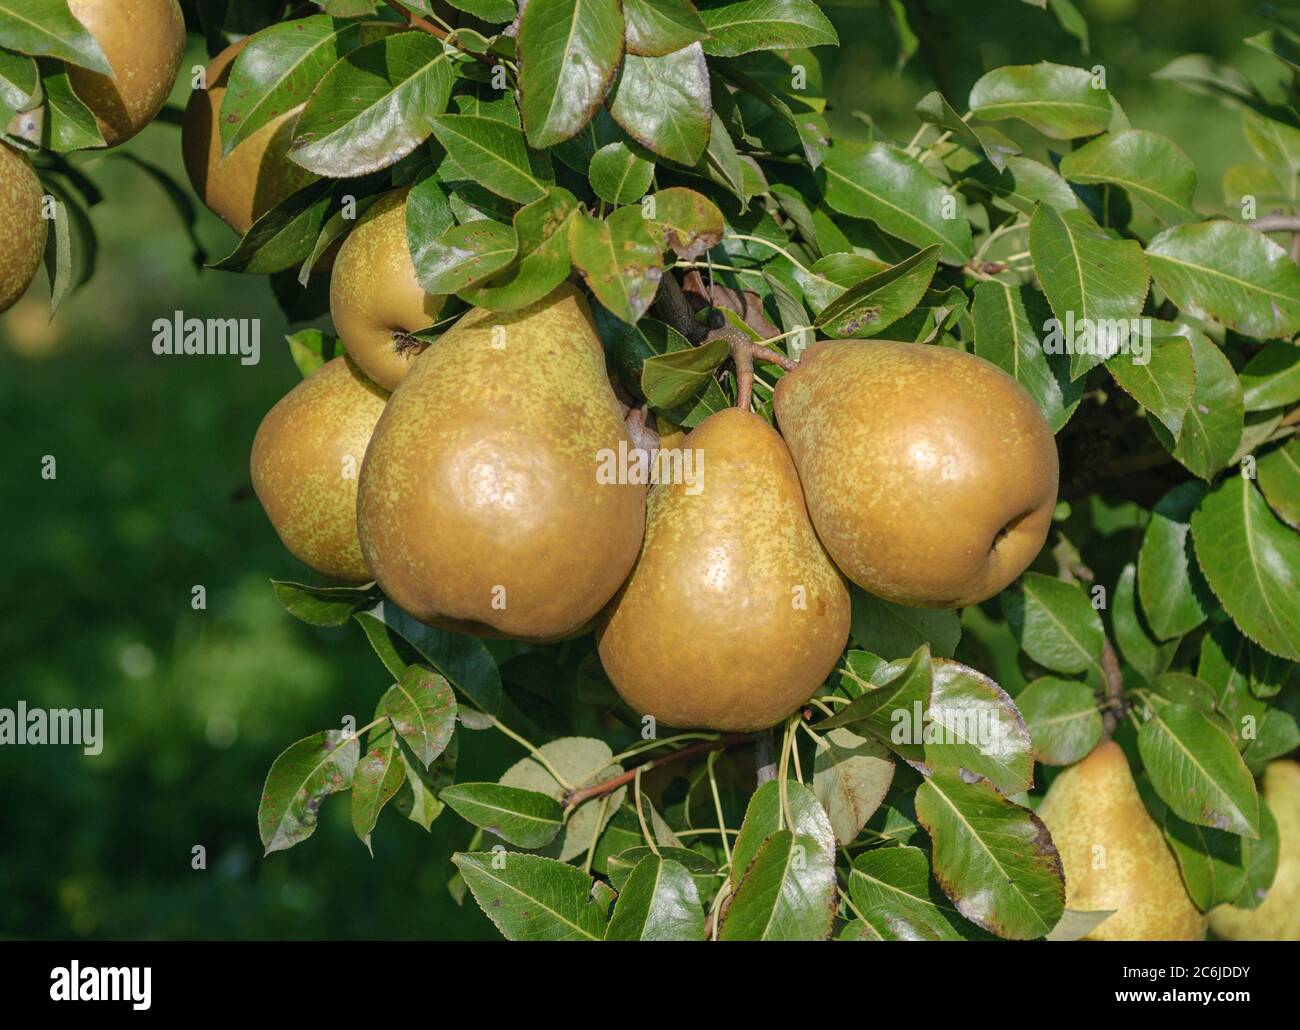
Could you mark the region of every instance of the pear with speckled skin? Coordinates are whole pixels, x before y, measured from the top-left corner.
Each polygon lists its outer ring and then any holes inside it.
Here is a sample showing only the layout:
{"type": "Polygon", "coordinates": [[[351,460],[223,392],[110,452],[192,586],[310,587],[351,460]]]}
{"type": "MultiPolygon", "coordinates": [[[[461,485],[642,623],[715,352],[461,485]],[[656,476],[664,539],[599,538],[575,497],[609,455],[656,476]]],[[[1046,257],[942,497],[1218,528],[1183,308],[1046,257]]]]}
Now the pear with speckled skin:
{"type": "Polygon", "coordinates": [[[651,489],[644,544],[630,578],[597,622],[598,654],[611,681],[630,707],[672,727],[751,732],[773,725],[802,705],[832,671],[847,641],[850,616],[848,586],[823,549],[811,526],[794,465],[780,436],[758,415],[729,408],[705,419],[680,445],[696,463],[693,475],[672,475],[651,489]]]}
{"type": "Polygon", "coordinates": [[[48,222],[41,216],[43,189],[34,169],[26,157],[4,143],[0,143],[0,224],[5,228],[5,246],[0,249],[0,314],[9,309],[27,290],[41,265],[48,232],[48,222]]]}
{"type": "Polygon", "coordinates": [[[222,156],[219,117],[232,66],[249,38],[245,38],[221,51],[207,66],[204,78],[207,87],[194,89],[187,105],[182,126],[182,153],[188,177],[199,199],[241,236],[245,235],[255,220],[293,193],[316,180],[316,176],[287,158],[293,126],[300,108],[294,108],[279,115],[240,142],[229,154],[222,156]]]}
{"type": "Polygon", "coordinates": [[[387,394],[360,373],[345,355],[332,359],[292,389],[265,415],[253,443],[250,466],[254,490],[286,548],[302,562],[328,578],[362,584],[372,579],[362,559],[357,531],[356,506],[359,474],[366,450],[387,400],[387,394]]]}
{"type": "Polygon", "coordinates": [[[916,607],[957,608],[992,597],[1016,579],[1040,551],[1049,529],[1057,495],[1058,461],[1052,433],[1034,400],[1015,380],[981,357],[944,347],[883,341],[829,341],[811,344],[796,368],[780,380],[775,393],[775,412],[801,478],[813,524],[831,557],[850,580],[885,600],[916,607]]]}
{"type": "Polygon", "coordinates": [[[1273,880],[1261,904],[1255,910],[1223,905],[1210,912],[1210,927],[1218,937],[1230,940],[1300,940],[1300,763],[1289,759],[1273,761],[1266,767],[1262,780],[1262,794],[1277,822],[1279,837],[1278,865],[1273,880]]]}
{"type": "Polygon", "coordinates": [[[568,283],[539,302],[514,312],[470,311],[420,356],[394,392],[372,440],[361,475],[358,514],[362,553],[377,582],[396,605],[423,623],[458,632],[530,640],[556,640],[580,631],[620,586],[635,560],[644,528],[646,486],[604,472],[632,444],[607,377],[603,352],[586,300],[568,283]]]}
{"type": "Polygon", "coordinates": [[[113,72],[106,75],[68,64],[68,77],[75,93],[92,113],[108,147],[116,146],[136,135],[159,114],[173,87],[185,52],[186,34],[184,19],[177,0],[67,0],[70,11],[98,43],[113,72]]]}
{"type": "Polygon", "coordinates": [[[1049,830],[1064,867],[1067,909],[1083,912],[1115,910],[1085,937],[1090,940],[1199,940],[1204,936],[1205,920],[1187,894],[1175,859],[1142,801],[1122,747],[1106,739],[1079,763],[1058,774],[1037,812],[1049,830]]]}
{"type": "Polygon", "coordinates": [[[394,390],[424,348],[407,335],[430,327],[436,320],[446,298],[426,293],[418,282],[409,249],[406,226],[406,189],[387,194],[369,208],[346,238],[334,262],[330,285],[331,318],[350,356],[369,377],[385,389],[394,390]]]}

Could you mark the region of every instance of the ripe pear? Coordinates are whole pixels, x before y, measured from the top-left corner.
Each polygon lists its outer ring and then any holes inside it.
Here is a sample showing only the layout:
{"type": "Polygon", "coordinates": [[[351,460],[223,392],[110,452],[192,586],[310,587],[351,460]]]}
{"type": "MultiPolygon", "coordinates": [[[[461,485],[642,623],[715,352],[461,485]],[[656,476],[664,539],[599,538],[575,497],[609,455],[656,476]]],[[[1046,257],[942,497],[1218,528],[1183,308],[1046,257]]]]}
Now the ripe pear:
{"type": "Polygon", "coordinates": [[[182,126],[182,155],[191,184],[202,202],[242,237],[255,220],[287,197],[312,182],[317,176],[288,159],[287,154],[299,106],[281,114],[242,141],[223,158],[219,116],[234,61],[247,42],[247,38],[227,47],[210,62],[205,71],[206,88],[194,89],[187,105],[182,126]]]}
{"type": "Polygon", "coordinates": [[[6,144],[0,142],[0,222],[5,228],[5,244],[0,250],[0,313],[6,311],[26,292],[42,262],[49,224],[42,216],[43,189],[34,169],[26,157],[6,144]]]}
{"type": "Polygon", "coordinates": [[[1001,591],[1021,573],[1043,547],[1057,495],[1058,461],[1052,433],[1033,398],[1009,375],[975,355],[943,347],[873,340],[812,343],[796,368],[781,379],[775,393],[775,413],[800,475],[813,524],[831,557],[850,580],[886,600],[915,607],[954,608],[979,602],[1001,591]]]}
{"type": "Polygon", "coordinates": [[[113,71],[107,76],[68,64],[68,77],[74,91],[92,113],[109,148],[132,138],[156,117],[164,105],[175,82],[185,51],[185,23],[177,0],[68,0],[69,9],[98,43],[113,71]]]}
{"type": "Polygon", "coordinates": [[[1210,927],[1218,937],[1234,940],[1300,940],[1300,762],[1284,759],[1272,762],[1266,768],[1262,779],[1263,795],[1277,822],[1279,834],[1279,856],[1275,877],[1264,901],[1254,910],[1223,905],[1210,912],[1210,927]]]}
{"type": "Polygon", "coordinates": [[[376,430],[361,474],[358,515],[362,553],[375,579],[392,601],[420,622],[457,632],[532,640],[560,639],[582,629],[621,585],[636,558],[644,527],[645,484],[598,474],[632,444],[608,380],[601,345],[586,300],[568,283],[537,303],[510,313],[473,309],[421,355],[398,385],[376,430]]]}
{"type": "Polygon", "coordinates": [[[846,583],[821,546],[809,520],[796,470],[783,440],[760,416],[736,408],[713,413],[687,436],[681,447],[697,463],[695,475],[676,475],[653,486],[649,497],[645,538],[632,575],[597,621],[598,654],[611,681],[630,707],[674,727],[746,732],[772,726],[806,701],[834,668],[848,637],[851,607],[846,583]]]}
{"type": "Polygon", "coordinates": [[[345,347],[361,369],[380,386],[394,390],[423,348],[407,335],[434,324],[446,298],[426,293],[419,284],[407,242],[406,225],[406,189],[387,194],[370,207],[346,237],[334,263],[330,283],[331,316],[345,347]]]}
{"type": "Polygon", "coordinates": [[[387,394],[360,373],[345,355],[330,360],[286,394],[264,417],[253,443],[250,463],[253,487],[271,522],[288,550],[304,564],[332,579],[358,584],[372,579],[362,559],[357,533],[356,506],[359,474],[369,441],[387,401],[387,394]]]}
{"type": "Polygon", "coordinates": [[[1076,911],[1115,910],[1112,914],[1084,938],[1094,940],[1199,940],[1204,936],[1205,920],[1186,893],[1176,861],[1141,799],[1122,747],[1106,739],[1078,764],[1059,773],[1037,811],[1059,852],[1065,875],[1067,908],[1076,911]]]}

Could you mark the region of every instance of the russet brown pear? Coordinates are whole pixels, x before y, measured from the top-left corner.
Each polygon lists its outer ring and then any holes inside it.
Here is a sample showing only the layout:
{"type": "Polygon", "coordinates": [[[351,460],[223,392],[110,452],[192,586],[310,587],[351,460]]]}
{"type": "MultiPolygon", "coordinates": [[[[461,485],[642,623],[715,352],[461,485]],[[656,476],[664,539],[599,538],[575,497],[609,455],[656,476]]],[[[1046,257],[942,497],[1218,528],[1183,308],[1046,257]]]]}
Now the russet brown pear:
{"type": "Polygon", "coordinates": [[[597,476],[609,456],[632,446],[620,408],[607,379],[604,356],[587,302],[567,283],[540,302],[511,313],[473,309],[420,356],[397,387],[376,430],[362,472],[357,508],[362,553],[377,582],[398,606],[423,623],[459,632],[533,640],[559,639],[583,628],[623,582],[636,557],[644,527],[646,486],[597,476]]]}
{"type": "Polygon", "coordinates": [[[42,263],[49,223],[42,216],[43,188],[37,175],[29,160],[15,149],[0,141],[0,225],[4,226],[5,244],[0,249],[0,313],[6,311],[26,292],[42,263]]]}
{"type": "Polygon", "coordinates": [[[775,412],[801,479],[813,524],[831,557],[850,580],[885,600],[917,607],[954,608],[985,600],[1013,582],[1040,551],[1048,532],[1057,495],[1058,461],[1052,433],[1034,400],[1014,379],[976,355],[938,346],[874,341],[823,341],[810,346],[796,368],[781,379],[775,393],[775,412]]]}
{"type": "Polygon", "coordinates": [[[346,582],[363,583],[372,579],[362,559],[357,533],[356,502],[360,469],[373,432],[386,403],[387,394],[360,373],[345,355],[332,359],[286,394],[263,419],[253,443],[250,464],[253,487],[271,522],[287,549],[304,564],[328,577],[346,582]]]}
{"type": "Polygon", "coordinates": [[[406,335],[430,327],[436,320],[446,298],[426,293],[418,282],[408,245],[406,226],[406,189],[387,194],[369,208],[346,237],[333,265],[330,284],[331,318],[350,356],[369,377],[385,389],[394,390],[423,348],[406,335]]]}
{"type": "Polygon", "coordinates": [[[1205,920],[1186,892],[1177,863],[1162,833],[1142,802],[1122,747],[1106,739],[1078,764],[1059,773],[1038,810],[1060,855],[1065,875],[1067,908],[1076,911],[1115,911],[1085,937],[1090,940],[1199,940],[1204,936],[1205,920]]]}
{"type": "Polygon", "coordinates": [[[68,64],[68,78],[76,94],[92,113],[109,148],[130,139],[153,120],[162,109],[174,85],[185,52],[186,34],[184,19],[177,0],[67,0],[70,11],[98,43],[113,71],[109,76],[68,64]]]}
{"type": "Polygon", "coordinates": [[[1300,940],[1300,763],[1290,759],[1282,759],[1269,763],[1262,776],[1262,794],[1277,822],[1279,837],[1278,863],[1273,881],[1259,907],[1246,909],[1225,905],[1213,909],[1210,914],[1210,926],[1216,936],[1232,940],[1300,940]]]}
{"type": "Polygon", "coordinates": [[[193,90],[187,105],[182,128],[182,152],[189,181],[203,203],[242,237],[255,220],[296,191],[312,182],[317,176],[289,160],[287,155],[299,107],[282,113],[242,141],[223,158],[220,131],[220,109],[227,90],[231,67],[247,42],[247,38],[227,47],[208,64],[204,77],[207,87],[193,90]]]}
{"type": "Polygon", "coordinates": [[[847,640],[851,612],[847,585],[822,548],[809,521],[795,467],[780,436],[758,415],[730,408],[708,417],[679,445],[694,463],[694,475],[675,475],[651,488],[644,543],[630,578],[596,622],[599,655],[608,676],[629,706],[669,726],[747,732],[774,725],[805,702],[833,669],[847,640]]]}

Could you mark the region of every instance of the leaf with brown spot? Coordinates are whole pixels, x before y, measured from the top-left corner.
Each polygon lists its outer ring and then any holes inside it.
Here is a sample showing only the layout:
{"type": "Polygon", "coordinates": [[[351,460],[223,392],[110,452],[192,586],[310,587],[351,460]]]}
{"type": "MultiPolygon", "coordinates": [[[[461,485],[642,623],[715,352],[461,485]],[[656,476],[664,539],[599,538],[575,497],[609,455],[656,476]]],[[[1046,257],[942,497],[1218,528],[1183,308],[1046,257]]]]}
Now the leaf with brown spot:
{"type": "Polygon", "coordinates": [[[268,774],[258,811],[259,830],[266,854],[291,847],[312,835],[316,827],[318,811],[325,797],[350,788],[359,757],[359,745],[356,733],[347,734],[339,730],[327,730],[314,734],[293,744],[276,758],[268,774]]]}

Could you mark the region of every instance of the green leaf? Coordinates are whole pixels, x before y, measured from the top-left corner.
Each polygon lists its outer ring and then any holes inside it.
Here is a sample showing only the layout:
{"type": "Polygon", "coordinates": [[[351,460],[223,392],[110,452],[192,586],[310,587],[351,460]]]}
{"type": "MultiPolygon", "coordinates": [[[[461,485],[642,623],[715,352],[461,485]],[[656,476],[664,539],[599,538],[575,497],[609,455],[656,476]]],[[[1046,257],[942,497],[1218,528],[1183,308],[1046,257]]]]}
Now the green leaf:
{"type": "Polygon", "coordinates": [[[217,269],[255,275],[271,274],[299,266],[315,247],[315,243],[334,205],[334,191],[344,187],[328,180],[319,180],[300,189],[260,216],[230,254],[209,266],[217,269]]]}
{"type": "Polygon", "coordinates": [[[471,180],[498,195],[519,203],[528,203],[543,197],[552,175],[544,156],[530,153],[522,132],[516,127],[499,119],[470,115],[442,115],[431,120],[432,132],[458,166],[471,180]]]}
{"type": "Polygon", "coordinates": [[[1279,522],[1248,478],[1240,475],[1223,481],[1204,497],[1191,518],[1191,531],[1197,559],[1209,585],[1239,628],[1249,637],[1271,653],[1294,660],[1300,659],[1300,536],[1279,522]]]}
{"type": "Polygon", "coordinates": [[[927,643],[935,656],[951,657],[961,637],[960,619],[956,611],[912,608],[885,601],[855,587],[851,591],[851,637],[857,646],[888,659],[911,656],[921,643],[927,643]]]}
{"type": "Polygon", "coordinates": [[[815,742],[813,792],[828,815],[838,843],[846,845],[854,840],[883,800],[893,778],[894,764],[884,746],[847,728],[829,729],[815,742]]]}
{"type": "Polygon", "coordinates": [[[102,75],[111,75],[113,71],[98,42],[71,12],[65,0],[0,0],[0,42],[6,48],[33,56],[44,56],[66,61],[102,75]]]}
{"type": "Polygon", "coordinates": [[[676,52],[662,57],[627,56],[610,100],[610,110],[616,120],[633,139],[661,157],[686,165],[694,165],[701,157],[709,141],[712,112],[708,69],[700,43],[694,43],[676,52]]]}
{"type": "Polygon", "coordinates": [[[1136,355],[1118,356],[1105,365],[1113,379],[1133,398],[1176,435],[1181,431],[1185,415],[1192,401],[1196,383],[1195,363],[1192,343],[1185,337],[1151,338],[1148,360],[1140,363],[1136,355]]]}
{"type": "Polygon", "coordinates": [[[958,195],[904,151],[890,144],[878,142],[868,146],[839,142],[828,153],[822,166],[826,176],[826,203],[842,214],[871,220],[887,233],[920,247],[940,244],[940,259],[947,264],[962,265],[973,255],[970,225],[958,195]]]}
{"type": "Polygon", "coordinates": [[[933,675],[933,663],[928,646],[921,644],[909,659],[886,663],[867,670],[865,659],[881,660],[864,652],[849,651],[841,681],[854,697],[851,703],[816,725],[818,732],[827,733],[841,727],[850,727],[857,731],[870,734],[910,762],[919,762],[925,759],[924,744],[915,731],[916,713],[923,715],[930,704],[933,675]]]}
{"type": "MultiPolygon", "coordinates": [[[[590,786],[624,772],[622,766],[612,761],[613,755],[609,745],[599,739],[579,737],[564,737],[549,742],[537,749],[542,758],[574,787],[590,786]]],[[[602,798],[589,800],[574,810],[565,823],[562,835],[546,846],[545,854],[563,861],[568,861],[587,851],[593,840],[618,809],[627,793],[626,787],[621,787],[602,798]]],[[[567,790],[542,763],[533,757],[525,757],[508,769],[499,782],[505,786],[542,793],[559,802],[567,790]]]]}
{"type": "MultiPolygon", "coordinates": [[[[426,626],[411,618],[390,602],[384,602],[369,612],[359,612],[355,617],[362,625],[375,649],[391,672],[401,658],[401,644],[412,648],[420,655],[481,713],[494,716],[501,703],[501,682],[498,668],[488,651],[479,640],[426,626]]],[[[459,713],[462,722],[468,725],[475,714],[462,709],[459,713]]]]}
{"type": "Polygon", "coordinates": [[[933,889],[926,852],[914,847],[890,847],[865,852],[854,858],[849,879],[849,893],[855,907],[882,940],[963,940],[963,936],[955,927],[961,920],[942,895],[933,889]]]}
{"type": "Polygon", "coordinates": [[[1257,465],[1257,478],[1260,489],[1273,511],[1285,522],[1294,529],[1300,529],[1300,438],[1293,436],[1290,440],[1259,458],[1257,465]]]}
{"type": "Polygon", "coordinates": [[[39,98],[41,85],[39,72],[36,61],[25,55],[0,49],[0,104],[12,111],[23,111],[33,106],[39,98]]]}
{"type": "Polygon", "coordinates": [[[518,250],[517,236],[511,227],[488,219],[476,219],[450,228],[415,256],[420,262],[415,265],[418,281],[424,290],[432,295],[456,293],[489,279],[509,266],[515,260],[518,250]]]}
{"type": "Polygon", "coordinates": [[[866,278],[831,301],[817,316],[813,324],[831,338],[863,338],[877,336],[887,327],[914,309],[924,295],[934,275],[940,251],[939,245],[931,245],[899,263],[866,278]]]}
{"type": "Polygon", "coordinates": [[[473,825],[489,831],[509,843],[526,848],[540,848],[550,843],[560,831],[563,821],[563,810],[556,800],[543,793],[491,783],[461,783],[445,788],[439,797],[454,811],[473,825]]]}
{"type": "Polygon", "coordinates": [[[42,89],[44,96],[45,116],[42,128],[42,146],[59,153],[105,146],[105,141],[94,116],[73,90],[67,73],[62,66],[43,59],[40,63],[42,89]]]}
{"type": "Polygon", "coordinates": [[[379,703],[398,733],[426,768],[445,750],[455,730],[456,706],[454,695],[446,679],[419,665],[411,665],[399,681],[386,691],[379,703]]]}
{"type": "Polygon", "coordinates": [[[831,934],[837,899],[833,850],[828,852],[811,836],[796,836],[790,830],[782,829],[773,833],[764,840],[746,871],[727,911],[719,936],[719,940],[826,940],[831,934]]]}
{"type": "Polygon", "coordinates": [[[623,8],[626,25],[626,50],[629,55],[650,56],[665,56],[704,38],[709,33],[699,14],[689,0],[623,0],[623,8]]]}
{"type": "Polygon", "coordinates": [[[968,179],[989,193],[994,200],[994,206],[1017,214],[1032,215],[1040,203],[1061,211],[1084,208],[1078,195],[1055,169],[1041,162],[1013,155],[1007,159],[1006,168],[999,174],[982,165],[976,165],[965,173],[968,179]]]}
{"type": "Polygon", "coordinates": [[[1169,668],[1181,639],[1177,637],[1164,644],[1158,643],[1138,607],[1135,585],[1136,571],[1134,563],[1128,563],[1122,570],[1113,595],[1112,620],[1116,645],[1124,659],[1148,680],[1154,679],[1169,668]]]}
{"type": "Polygon", "coordinates": [[[1079,586],[1038,573],[1026,572],[1017,585],[1000,594],[1003,610],[1015,638],[1029,657],[1042,666],[1060,673],[1079,673],[1098,666],[1104,639],[1104,632],[1100,616],[1079,586]]]}
{"type": "Polygon", "coordinates": [[[658,191],[653,196],[653,214],[648,227],[652,236],[659,240],[663,248],[672,250],[685,260],[695,260],[721,242],[725,228],[723,214],[712,201],[697,191],[680,187],[676,187],[658,191]]]}
{"type": "Polygon", "coordinates": [[[1172,141],[1162,135],[1144,130],[1131,129],[1098,137],[1062,158],[1058,171],[1069,181],[1087,184],[1115,184],[1148,205],[1156,215],[1170,225],[1185,222],[1197,218],[1192,206],[1197,184],[1195,167],[1185,153],[1172,141]]]}
{"type": "Polygon", "coordinates": [[[934,876],[962,915],[990,932],[1009,939],[1031,939],[1044,936],[1056,925],[1064,911],[1065,894],[1061,862],[1046,828],[1035,814],[1008,801],[983,779],[969,785],[957,774],[938,774],[927,778],[916,792],[916,815],[933,841],[934,876]]]}
{"type": "MultiPolygon", "coordinates": [[[[658,857],[678,863],[693,875],[698,886],[714,881],[711,885],[703,888],[709,890],[716,888],[718,880],[725,875],[718,870],[717,864],[697,851],[679,847],[658,845],[658,857]]],[[[621,891],[637,864],[647,856],[655,854],[648,846],[638,845],[619,852],[609,858],[608,871],[611,885],[617,890],[621,891]]],[[[625,809],[632,825],[636,828],[633,836],[636,841],[643,840],[638,822],[630,809],[625,809]]],[[[606,837],[613,831],[617,823],[617,818],[607,832],[606,837]]]]}
{"type": "MultiPolygon", "coordinates": [[[[1261,804],[1261,841],[1251,841],[1236,834],[1195,825],[1166,810],[1163,820],[1163,830],[1166,840],[1178,863],[1183,881],[1194,904],[1203,912],[1221,904],[1230,904],[1241,894],[1246,881],[1246,864],[1253,850],[1264,842],[1271,819],[1266,806],[1261,804]]],[[[1277,825],[1271,823],[1275,834],[1277,825]]]]}
{"type": "Polygon", "coordinates": [[[1294,335],[1300,328],[1300,270],[1283,248],[1262,234],[1239,223],[1225,219],[1171,227],[1149,241],[1146,251],[1154,279],[1180,309],[1195,318],[1216,321],[1247,335],[1263,338],[1294,335]]]}
{"type": "Polygon", "coordinates": [[[829,818],[811,790],[796,781],[786,781],[786,794],[784,801],[788,806],[790,824],[784,818],[780,781],[772,780],[759,786],[750,797],[740,831],[732,850],[731,881],[733,888],[738,888],[747,870],[755,860],[763,842],[771,835],[781,829],[792,830],[797,837],[811,839],[819,844],[821,852],[834,858],[835,840],[829,818]]]}
{"type": "Polygon", "coordinates": [[[410,821],[420,826],[427,832],[446,806],[438,797],[439,792],[449,786],[454,778],[458,754],[457,738],[453,737],[446,749],[428,770],[424,769],[399,736],[397,738],[404,781],[393,801],[394,807],[410,821]]]}
{"type": "Polygon", "coordinates": [[[1083,69],[1041,62],[1035,65],[1003,66],[983,75],[972,88],[968,105],[972,113],[983,119],[994,120],[1018,118],[1053,139],[1069,139],[1093,135],[1106,129],[1111,119],[1110,93],[1095,84],[1091,73],[1083,69]]]}
{"type": "Polygon", "coordinates": [[[294,582],[272,580],[272,586],[277,600],[286,611],[304,623],[315,626],[336,626],[344,624],[356,611],[374,604],[377,594],[374,586],[360,587],[339,586],[329,587],[316,586],[294,582]]]}
{"type": "Polygon", "coordinates": [[[341,342],[337,338],[318,329],[305,329],[285,337],[290,349],[291,356],[301,375],[306,378],[333,358],[343,353],[341,342]]]}
{"type": "Polygon", "coordinates": [[[1020,153],[1019,146],[999,131],[987,126],[972,125],[963,119],[939,91],[932,91],[916,104],[914,110],[919,116],[930,124],[952,134],[954,140],[975,154],[988,160],[999,173],[1006,168],[1007,158],[1020,153]]]}
{"type": "Polygon", "coordinates": [[[698,347],[670,352],[646,358],[642,366],[641,387],[644,395],[655,408],[671,408],[697,395],[711,379],[715,371],[730,355],[730,346],[726,339],[714,339],[698,347]]]}
{"type": "Polygon", "coordinates": [[[640,860],[621,889],[606,931],[606,940],[704,940],[705,920],[697,888],[691,873],[677,862],[650,853],[640,860]]]}
{"type": "Polygon", "coordinates": [[[568,233],[577,202],[571,193],[560,187],[551,187],[543,197],[519,209],[513,219],[517,253],[514,263],[501,272],[458,291],[462,299],[475,306],[496,311],[516,310],[542,299],[567,278],[571,269],[568,244],[568,233]]]}
{"type": "Polygon", "coordinates": [[[1091,752],[1100,739],[1103,727],[1101,715],[1092,689],[1086,683],[1047,676],[1033,681],[1016,696],[1016,703],[1026,723],[1033,745],[1035,757],[1046,764],[1061,766],[1074,764],[1091,752]]]}
{"type": "Polygon", "coordinates": [[[1194,392],[1176,440],[1152,418],[1147,418],[1156,436],[1178,461],[1199,477],[1208,481],[1231,461],[1235,455],[1242,436],[1244,418],[1241,385],[1229,360],[1204,334],[1180,327],[1179,332],[1191,341],[1195,372],[1194,392]]]}
{"type": "Polygon", "coordinates": [[[601,104],[615,76],[623,50],[624,20],[619,0],[530,0],[519,23],[518,44],[520,69],[519,104],[528,141],[534,148],[545,149],[574,136],[587,124],[601,104]]]}
{"type": "Polygon", "coordinates": [[[351,786],[359,755],[359,747],[356,735],[330,730],[314,734],[295,743],[279,755],[273,763],[264,786],[258,812],[259,832],[266,854],[286,849],[310,837],[315,830],[319,807],[326,796],[347,789],[351,786]]]}
{"type": "Polygon", "coordinates": [[[641,198],[649,187],[654,173],[654,163],[641,156],[625,143],[620,141],[605,145],[592,156],[588,174],[593,191],[601,199],[614,204],[632,204],[641,198]]]}
{"type": "Polygon", "coordinates": [[[406,780],[398,739],[391,722],[385,720],[381,725],[372,729],[369,733],[364,751],[360,753],[353,777],[351,797],[351,818],[354,832],[372,854],[371,837],[381,811],[398,792],[406,780]]]}
{"type": "Polygon", "coordinates": [[[1157,793],[1175,814],[1191,823],[1255,838],[1259,838],[1259,806],[1254,781],[1230,738],[1202,712],[1182,704],[1151,705],[1151,714],[1138,733],[1138,745],[1145,768],[1157,793]]]}
{"type": "Polygon", "coordinates": [[[337,62],[357,45],[359,33],[357,23],[316,15],[269,26],[254,35],[242,49],[231,68],[220,110],[219,124],[223,156],[229,155],[238,144],[281,115],[302,105],[337,62]]]}
{"type": "Polygon", "coordinates": [[[624,322],[634,323],[643,315],[655,298],[663,272],[663,253],[650,231],[638,205],[617,209],[605,221],[580,214],[575,216],[569,235],[570,256],[573,264],[582,271],[586,283],[603,305],[624,322]]]}
{"type": "Polygon", "coordinates": [[[742,0],[702,11],[701,16],[710,34],[705,46],[706,53],[715,57],[731,57],[760,50],[783,50],[824,45],[838,45],[838,37],[832,24],[812,0],[742,0]]]}
{"type": "Polygon", "coordinates": [[[1026,725],[1010,696],[992,679],[963,664],[948,659],[935,659],[932,664],[932,686],[925,730],[925,765],[933,771],[957,774],[968,772],[984,777],[998,789],[1009,794],[1030,789],[1033,779],[1032,743],[1026,725]]]}
{"type": "Polygon", "coordinates": [[[424,32],[405,32],[385,37],[349,52],[321,78],[296,123],[290,156],[296,163],[322,176],[349,178],[390,167],[411,152],[431,134],[434,117],[445,110],[454,79],[441,41],[424,32]]]}
{"type": "Polygon", "coordinates": [[[1268,342],[1251,357],[1239,374],[1243,392],[1244,409],[1247,413],[1291,405],[1300,400],[1300,348],[1285,342],[1268,342]]]}
{"type": "Polygon", "coordinates": [[[456,853],[452,858],[479,906],[508,940],[602,940],[606,923],[604,907],[591,899],[592,878],[572,865],[537,856],[492,852],[479,853],[456,853]]]}
{"type": "Polygon", "coordinates": [[[1142,309],[1148,286],[1147,262],[1137,241],[1113,239],[1100,230],[1084,212],[1075,210],[1062,212],[1041,203],[1030,220],[1029,247],[1036,275],[1058,321],[1061,335],[1072,324],[1075,328],[1075,340],[1064,340],[1070,353],[1070,373],[1073,380],[1123,348],[1142,309]],[[1080,338],[1080,333],[1090,328],[1093,332],[1080,338]]]}
{"type": "Polygon", "coordinates": [[[1083,381],[1069,379],[1069,359],[1063,354],[1047,354],[1040,339],[1042,328],[1053,315],[1044,294],[1029,286],[1018,286],[999,280],[988,280],[975,284],[973,312],[975,354],[992,362],[1016,379],[1037,402],[1054,434],[1067,424],[1083,394],[1083,381]]]}

